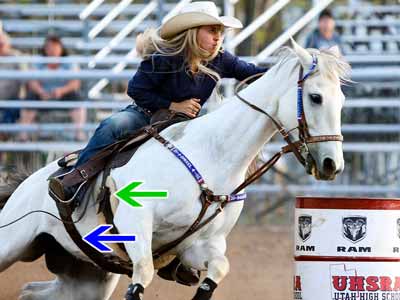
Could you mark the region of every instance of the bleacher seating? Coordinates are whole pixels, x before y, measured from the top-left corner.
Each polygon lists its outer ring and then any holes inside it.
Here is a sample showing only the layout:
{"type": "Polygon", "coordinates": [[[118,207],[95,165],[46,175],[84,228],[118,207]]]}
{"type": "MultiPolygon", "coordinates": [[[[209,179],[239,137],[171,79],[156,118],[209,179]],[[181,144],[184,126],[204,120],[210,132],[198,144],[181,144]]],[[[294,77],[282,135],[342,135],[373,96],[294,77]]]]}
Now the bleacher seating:
{"type": "MultiPolygon", "coordinates": [[[[103,37],[97,38],[92,41],[86,41],[80,37],[67,37],[63,39],[63,42],[67,49],[68,49],[74,53],[79,53],[87,51],[91,53],[96,53],[106,46],[110,43],[111,39],[110,37],[103,37]]],[[[39,49],[43,44],[45,37],[41,36],[42,37],[13,37],[13,45],[17,48],[25,52],[29,52],[33,49],[39,49]]],[[[129,51],[135,47],[135,38],[130,38],[126,39],[115,47],[116,53],[125,53],[129,51]]]]}
{"type": "MultiPolygon", "coordinates": [[[[120,15],[109,24],[95,39],[91,40],[88,36],[89,31],[96,26],[99,22],[116,4],[106,4],[101,5],[85,20],[80,20],[79,15],[87,4],[70,4],[44,5],[46,4],[0,4],[0,18],[2,22],[4,30],[10,33],[13,37],[13,43],[15,47],[22,50],[27,53],[36,53],[38,48],[42,45],[43,40],[47,33],[51,32],[66,37],[65,42],[65,46],[73,53],[88,55],[89,54],[95,54],[109,43],[113,37],[125,27],[135,15],[145,8],[145,4],[132,4],[122,11],[120,15]]],[[[141,32],[151,26],[156,27],[158,24],[155,14],[151,14],[145,21],[141,22],[129,36],[120,44],[115,47],[115,53],[125,53],[135,47],[134,43],[137,32],[141,32]]],[[[164,9],[171,9],[174,4],[167,4],[164,9]]]]}
{"type": "Polygon", "coordinates": [[[367,2],[361,5],[353,6],[339,6],[335,8],[335,14],[338,19],[336,23],[339,31],[342,35],[342,39],[345,45],[344,46],[347,54],[366,54],[377,53],[381,55],[390,54],[400,54],[400,48],[399,36],[400,30],[400,5],[372,5],[367,2]]]}
{"type": "MultiPolygon", "coordinates": [[[[85,8],[90,1],[85,1],[88,3],[58,3],[61,1],[57,1],[57,5],[45,4],[0,4],[0,18],[9,17],[16,17],[20,18],[25,17],[63,17],[77,18],[79,15],[85,8]]],[[[97,18],[103,17],[111,10],[115,7],[115,3],[104,3],[91,13],[91,16],[97,18]]],[[[121,16],[130,17],[139,13],[145,6],[145,4],[133,3],[121,12],[121,16]]],[[[172,9],[174,4],[166,4],[164,9],[168,10],[172,9]]],[[[84,2],[83,0],[78,2],[84,2]]]]}

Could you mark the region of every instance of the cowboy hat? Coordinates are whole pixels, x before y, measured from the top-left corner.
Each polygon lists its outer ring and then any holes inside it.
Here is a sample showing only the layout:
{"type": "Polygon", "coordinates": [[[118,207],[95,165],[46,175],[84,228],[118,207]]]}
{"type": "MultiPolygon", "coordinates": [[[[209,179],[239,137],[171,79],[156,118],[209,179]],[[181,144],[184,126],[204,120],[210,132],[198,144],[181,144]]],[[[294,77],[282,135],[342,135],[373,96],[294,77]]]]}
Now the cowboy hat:
{"type": "Polygon", "coordinates": [[[183,7],[177,14],[163,21],[160,30],[160,36],[164,39],[169,39],[188,29],[200,26],[209,25],[222,25],[231,28],[242,28],[243,26],[240,20],[233,17],[225,16],[219,16],[218,10],[214,2],[208,1],[203,1],[201,2],[192,2],[183,7]]]}

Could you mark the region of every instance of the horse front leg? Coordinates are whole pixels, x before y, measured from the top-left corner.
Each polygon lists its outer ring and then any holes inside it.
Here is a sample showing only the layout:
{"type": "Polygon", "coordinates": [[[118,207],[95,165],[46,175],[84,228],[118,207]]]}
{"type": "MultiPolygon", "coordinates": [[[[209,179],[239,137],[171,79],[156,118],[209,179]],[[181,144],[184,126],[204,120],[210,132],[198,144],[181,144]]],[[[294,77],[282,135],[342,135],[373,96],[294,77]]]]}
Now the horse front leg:
{"type": "Polygon", "coordinates": [[[214,291],[218,285],[224,278],[229,272],[229,262],[226,256],[219,254],[215,253],[215,255],[210,255],[208,262],[208,271],[206,277],[198,289],[195,295],[192,300],[210,300],[214,291]]]}
{"type": "Polygon", "coordinates": [[[129,212],[118,209],[114,221],[120,233],[125,234],[136,234],[136,241],[133,243],[126,243],[125,246],[129,256],[133,264],[133,269],[132,282],[129,286],[125,296],[125,300],[142,300],[145,288],[150,285],[154,275],[154,269],[151,245],[152,245],[152,216],[142,211],[141,216],[135,215],[136,216],[129,215],[129,212]],[[133,224],[128,220],[140,219],[141,221],[133,224]]]}
{"type": "MultiPolygon", "coordinates": [[[[150,255],[146,254],[141,258],[134,262],[134,268],[132,278],[132,282],[129,286],[125,296],[125,300],[142,300],[145,288],[150,284],[153,278],[154,273],[154,269],[151,251],[150,250],[150,255]]],[[[128,252],[129,254],[129,249],[128,252]]]]}
{"type": "Polygon", "coordinates": [[[194,245],[187,249],[180,255],[183,263],[187,266],[200,270],[207,270],[207,276],[201,284],[192,300],[210,300],[213,293],[219,284],[225,277],[228,274],[230,266],[228,259],[225,255],[226,247],[226,242],[225,237],[222,236],[218,237],[214,237],[210,240],[202,241],[196,241],[194,245]]]}

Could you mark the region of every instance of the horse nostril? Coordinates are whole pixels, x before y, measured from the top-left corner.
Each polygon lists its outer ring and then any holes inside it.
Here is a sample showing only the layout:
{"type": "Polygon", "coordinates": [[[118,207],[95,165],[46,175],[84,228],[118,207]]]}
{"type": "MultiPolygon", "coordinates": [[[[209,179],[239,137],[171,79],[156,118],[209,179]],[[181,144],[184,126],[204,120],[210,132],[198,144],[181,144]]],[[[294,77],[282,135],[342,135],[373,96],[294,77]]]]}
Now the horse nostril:
{"type": "Polygon", "coordinates": [[[323,169],[325,174],[337,174],[337,172],[340,171],[336,169],[336,165],[334,160],[330,158],[325,158],[323,162],[323,169]]]}

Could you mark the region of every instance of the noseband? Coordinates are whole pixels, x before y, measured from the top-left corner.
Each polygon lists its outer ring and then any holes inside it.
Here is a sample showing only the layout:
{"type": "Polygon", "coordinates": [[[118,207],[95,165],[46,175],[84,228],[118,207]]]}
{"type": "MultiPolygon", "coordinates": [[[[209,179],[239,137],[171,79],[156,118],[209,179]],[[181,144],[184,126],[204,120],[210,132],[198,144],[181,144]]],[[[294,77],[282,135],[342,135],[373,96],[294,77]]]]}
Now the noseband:
{"type": "Polygon", "coordinates": [[[235,93],[238,98],[253,109],[269,117],[272,121],[287,144],[281,150],[281,154],[292,152],[303,166],[306,166],[307,162],[306,157],[311,156],[308,146],[309,144],[322,142],[335,141],[343,142],[343,135],[327,135],[311,136],[307,123],[304,110],[303,95],[303,86],[306,79],[315,72],[318,62],[317,57],[313,54],[313,61],[311,66],[307,73],[303,76],[303,68],[300,64],[299,78],[297,85],[297,116],[298,126],[290,130],[286,130],[281,123],[264,110],[249,102],[239,95],[238,91],[245,83],[254,78],[257,78],[265,74],[263,73],[257,74],[250,77],[241,82],[237,87],[235,93]],[[290,132],[297,129],[299,133],[299,138],[297,141],[293,141],[290,135],[290,132]]]}

